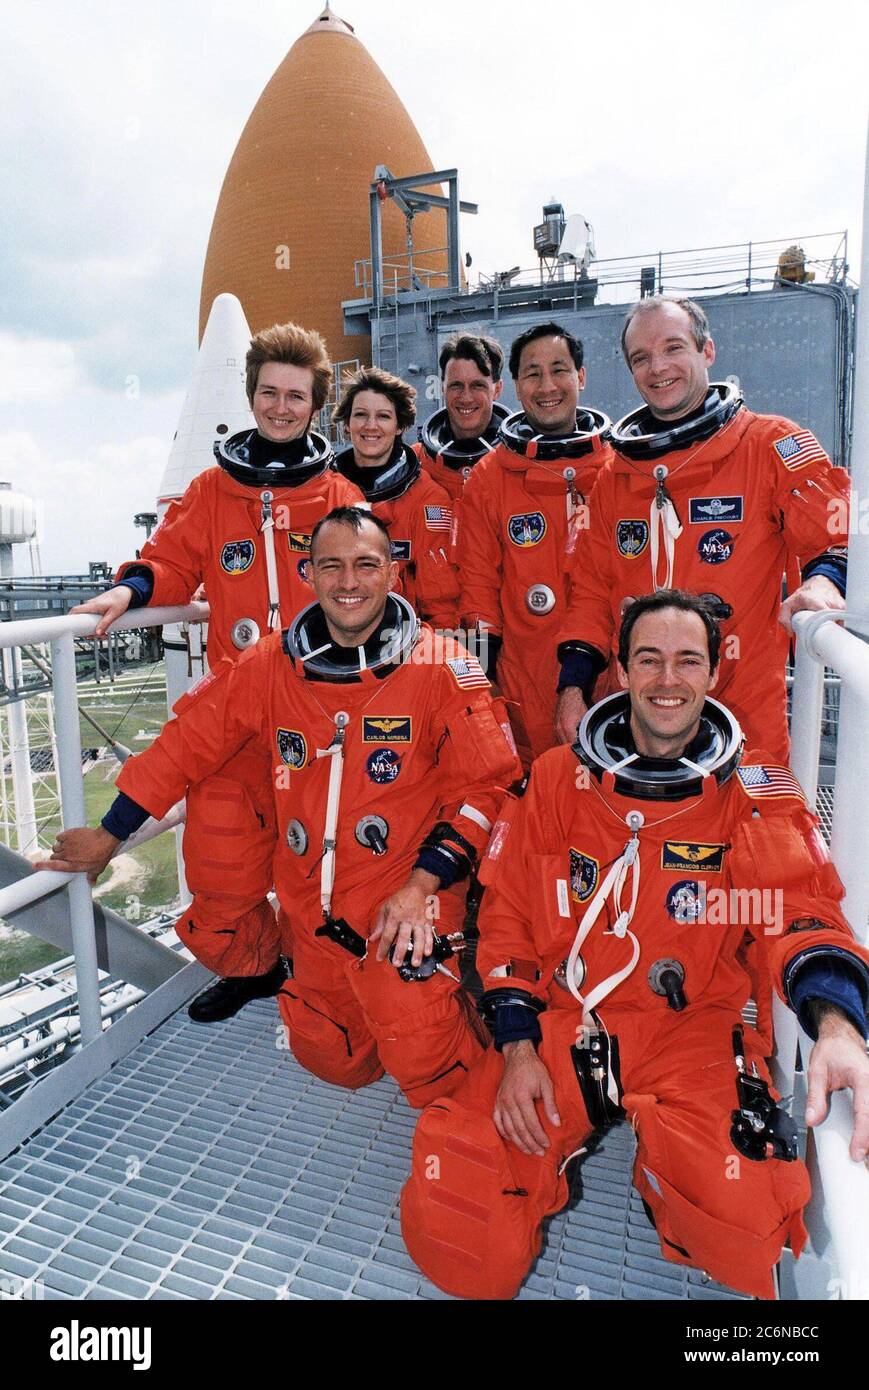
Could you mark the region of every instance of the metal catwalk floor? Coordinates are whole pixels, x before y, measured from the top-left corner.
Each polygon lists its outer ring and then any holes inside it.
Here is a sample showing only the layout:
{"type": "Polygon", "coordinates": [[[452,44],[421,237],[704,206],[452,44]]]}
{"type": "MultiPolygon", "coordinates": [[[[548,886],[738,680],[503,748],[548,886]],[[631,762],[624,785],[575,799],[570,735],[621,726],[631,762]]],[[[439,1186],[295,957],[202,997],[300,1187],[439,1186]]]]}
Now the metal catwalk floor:
{"type": "MultiPolygon", "coordinates": [[[[404,1249],[397,1214],[398,1195],[407,1172],[415,1115],[387,1079],[354,1094],[331,1087],[306,1074],[277,1044],[276,1009],[271,1001],[261,1001],[221,1026],[192,1025],[181,1010],[0,1166],[0,1280],[37,1280],[45,1298],[150,1299],[442,1299],[446,1297],[420,1276],[404,1249]]],[[[665,1263],[630,1182],[633,1135],[624,1124],[610,1131],[579,1166],[571,1208],[551,1221],[544,1250],[518,1297],[522,1299],[716,1299],[737,1297],[699,1275],[665,1263]]]]}

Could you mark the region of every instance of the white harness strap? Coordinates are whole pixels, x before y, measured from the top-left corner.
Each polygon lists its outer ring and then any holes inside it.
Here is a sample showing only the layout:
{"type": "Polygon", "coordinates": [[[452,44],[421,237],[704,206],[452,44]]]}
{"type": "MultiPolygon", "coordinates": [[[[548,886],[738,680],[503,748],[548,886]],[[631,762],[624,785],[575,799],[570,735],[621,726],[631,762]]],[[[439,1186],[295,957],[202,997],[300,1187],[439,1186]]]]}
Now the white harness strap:
{"type": "MultiPolygon", "coordinates": [[[[639,959],[640,947],[637,938],[629,928],[636,909],[640,884],[639,831],[643,823],[642,813],[634,811],[629,813],[626,819],[632,834],[622,853],[612,866],[586,909],[578,929],[566,963],[566,980],[568,987],[583,1009],[583,1024],[592,1029],[596,1028],[592,1010],[632,973],[639,959]],[[611,933],[619,937],[629,936],[632,946],[631,957],[625,966],[599,983],[584,997],[576,985],[576,967],[582,946],[595,924],[611,891],[616,917],[611,933]],[[629,907],[625,910],[620,902],[629,872],[631,876],[631,898],[629,907]]],[[[608,1072],[608,1097],[618,1106],[617,1086],[611,1068],[608,1072]]]]}
{"type": "Polygon", "coordinates": [[[262,505],[262,520],[261,533],[263,537],[266,561],[268,586],[269,604],[268,628],[271,632],[280,626],[280,596],[276,561],[274,535],[274,518],[272,508],[273,493],[264,490],[261,495],[262,505]]]}
{"type": "Polygon", "coordinates": [[[572,555],[576,548],[585,519],[585,502],[583,496],[575,488],[576,471],[572,468],[565,468],[564,475],[567,486],[566,506],[567,510],[567,532],[566,555],[572,555]]]}
{"type": "Polygon", "coordinates": [[[492,829],[492,823],[478,810],[469,803],[463,803],[459,809],[459,814],[475,823],[489,835],[492,829]]]}
{"type": "Polygon", "coordinates": [[[650,507],[650,557],[653,589],[672,588],[675,548],[675,542],[681,535],[683,529],[672,502],[664,487],[664,480],[667,474],[666,466],[660,465],[653,471],[658,485],[650,507]],[[663,536],[666,565],[665,579],[663,584],[658,583],[658,565],[660,542],[659,529],[663,536]]]}
{"type": "Polygon", "coordinates": [[[324,917],[328,919],[331,915],[331,901],[335,880],[336,858],[335,852],[342,780],[343,776],[345,731],[350,715],[340,710],[335,716],[335,733],[329,748],[316,750],[316,757],[331,757],[326,814],[321,865],[321,905],[324,917]]]}

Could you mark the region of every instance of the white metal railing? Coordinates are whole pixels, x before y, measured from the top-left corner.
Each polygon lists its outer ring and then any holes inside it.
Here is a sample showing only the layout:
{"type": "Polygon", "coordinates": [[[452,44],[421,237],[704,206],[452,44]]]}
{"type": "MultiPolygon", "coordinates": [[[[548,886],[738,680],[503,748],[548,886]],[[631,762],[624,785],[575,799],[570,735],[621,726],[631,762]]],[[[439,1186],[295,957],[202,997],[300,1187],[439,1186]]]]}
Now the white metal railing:
{"type": "MultiPolygon", "coordinates": [[[[83,614],[39,618],[0,624],[0,650],[47,642],[51,649],[58,757],[57,770],[64,827],[85,826],[86,819],[75,662],[75,639],[92,636],[99,620],[97,615],[83,614]]],[[[83,1045],[94,1041],[102,1035],[103,1018],[100,997],[92,896],[85,874],[40,870],[0,890],[0,915],[28,905],[62,888],[68,893],[81,1037],[83,1045]]],[[[201,624],[209,618],[208,604],[194,601],[184,607],[136,609],[112,623],[111,632],[181,623],[201,624]]],[[[122,847],[131,847],[179,824],[183,819],[183,806],[177,806],[160,822],[149,822],[122,847]]]]}
{"type": "Polygon", "coordinates": [[[869,631],[869,613],[864,617],[850,613],[821,612],[795,615],[794,626],[797,636],[797,669],[793,688],[792,769],[813,802],[817,791],[817,760],[822,714],[824,665],[830,666],[842,680],[842,714],[837,745],[835,799],[832,824],[831,849],[846,891],[845,910],[856,936],[865,944],[869,943],[869,858],[866,854],[864,807],[866,783],[869,776],[869,643],[858,634],[839,625],[837,619],[869,631]]]}
{"type": "MultiPolygon", "coordinates": [[[[798,642],[792,698],[791,766],[812,801],[817,798],[817,770],[825,664],[841,677],[831,850],[845,888],[843,909],[856,938],[865,943],[869,937],[869,858],[866,853],[866,785],[869,780],[869,610],[869,534],[865,525],[863,500],[869,495],[869,316],[862,297],[869,285],[869,144],[867,140],[865,169],[862,256],[860,282],[863,288],[857,313],[851,463],[851,529],[849,534],[848,607],[846,614],[797,613],[792,621],[798,642]]],[[[812,1199],[806,1214],[813,1247],[820,1258],[831,1257],[842,1298],[865,1298],[869,1283],[869,1174],[865,1165],[851,1162],[848,1149],[853,1118],[851,1101],[842,1093],[832,1095],[829,1118],[812,1132],[816,1172],[812,1199]]],[[[776,1000],[775,1015],[777,1070],[792,1080],[797,1041],[796,1023],[776,1000]]],[[[812,1045],[801,1036],[801,1054],[807,1059],[812,1045]]]]}
{"type": "MultiPolygon", "coordinates": [[[[767,288],[779,281],[779,256],[794,243],[802,247],[806,258],[805,268],[816,277],[816,283],[846,283],[848,268],[848,237],[847,230],[704,247],[654,251],[622,257],[596,258],[586,267],[577,262],[548,262],[478,277],[477,283],[467,286],[468,293],[516,290],[544,284],[569,287],[591,277],[598,286],[599,302],[620,302],[634,299],[645,272],[653,271],[656,292],[679,294],[767,288]]],[[[408,290],[449,285],[449,271],[425,266],[424,257],[444,254],[445,247],[393,254],[383,260],[383,295],[389,297],[408,290]]],[[[355,284],[364,299],[372,297],[372,264],[370,258],[355,260],[355,284]]]]}
{"type": "MultiPolygon", "coordinates": [[[[869,615],[824,611],[796,613],[793,620],[797,646],[792,696],[791,767],[813,805],[817,797],[818,763],[823,709],[825,665],[841,677],[841,714],[837,747],[831,850],[845,889],[843,909],[857,940],[869,944],[869,864],[865,850],[865,790],[869,764],[869,643],[842,623],[864,631],[869,629],[869,615]]],[[[869,1285],[869,1171],[849,1158],[849,1141],[854,1120],[852,1105],[843,1093],[832,1095],[828,1119],[812,1133],[820,1192],[813,1193],[813,1204],[824,1204],[820,1240],[810,1213],[807,1221],[815,1245],[827,1235],[843,1297],[863,1298],[869,1285]]],[[[793,1092],[798,1046],[805,1065],[813,1044],[799,1028],[793,1015],[775,998],[774,1009],[778,1085],[793,1092]]]]}
{"type": "MultiPolygon", "coordinates": [[[[72,1016],[56,1023],[50,1019],[47,1024],[48,1032],[29,1044],[7,1047],[0,1062],[0,1083],[11,1074],[18,1072],[24,1063],[44,1056],[50,1052],[64,1047],[81,1036],[81,1017],[72,1016]]],[[[111,1019],[117,1014],[125,1011],[145,997],[145,991],[125,985],[116,998],[101,1007],[101,1017],[103,1021],[111,1019]]]]}

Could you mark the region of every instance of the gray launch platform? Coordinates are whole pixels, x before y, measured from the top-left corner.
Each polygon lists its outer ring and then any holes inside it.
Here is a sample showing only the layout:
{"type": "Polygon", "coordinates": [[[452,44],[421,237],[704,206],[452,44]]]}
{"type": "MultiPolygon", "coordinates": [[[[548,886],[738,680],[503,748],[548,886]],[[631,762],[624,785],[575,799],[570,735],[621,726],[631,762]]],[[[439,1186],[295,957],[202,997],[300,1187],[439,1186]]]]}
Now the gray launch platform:
{"type": "MultiPolygon", "coordinates": [[[[398,1197],[408,1171],[415,1116],[389,1079],[352,1094],[314,1079],[277,1046],[277,1015],[273,1001],[261,1001],[223,1025],[198,1027],[180,1010],[0,1165],[0,1279],[35,1284],[35,1295],[50,1299],[442,1299],[446,1296],[421,1276],[405,1250],[398,1219],[398,1197]]],[[[522,1299],[718,1299],[738,1296],[660,1258],[658,1242],[629,1183],[634,1138],[628,1125],[612,1128],[578,1165],[570,1208],[550,1221],[544,1250],[518,1297],[522,1299]]]]}

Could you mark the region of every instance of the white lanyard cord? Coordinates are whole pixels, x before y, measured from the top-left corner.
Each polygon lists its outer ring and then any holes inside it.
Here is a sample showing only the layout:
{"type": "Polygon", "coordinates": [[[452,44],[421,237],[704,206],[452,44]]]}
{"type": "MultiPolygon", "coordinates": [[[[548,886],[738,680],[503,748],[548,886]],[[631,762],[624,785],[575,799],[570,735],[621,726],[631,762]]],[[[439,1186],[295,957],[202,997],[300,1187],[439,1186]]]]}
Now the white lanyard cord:
{"type": "Polygon", "coordinates": [[[639,958],[640,950],[637,937],[628,929],[635,913],[640,883],[639,830],[644,822],[641,812],[632,811],[626,818],[632,834],[622,853],[611,867],[583,915],[567,960],[566,977],[569,990],[583,1007],[583,1023],[593,1026],[592,1010],[620,983],[631,974],[639,958]],[[582,946],[595,924],[611,891],[616,917],[611,933],[619,937],[629,936],[632,943],[632,957],[623,969],[609,976],[584,997],[577,987],[575,978],[576,966],[582,946]],[[621,898],[629,872],[631,876],[631,902],[626,911],[622,906],[621,898]]]}
{"type": "Polygon", "coordinates": [[[654,471],[658,486],[650,506],[650,557],[653,589],[672,588],[675,548],[675,542],[681,535],[683,529],[671,499],[664,489],[664,479],[667,470],[661,466],[654,471]],[[658,583],[659,529],[663,536],[666,565],[665,581],[663,585],[658,583]]]}
{"type": "Polygon", "coordinates": [[[317,749],[316,757],[331,757],[321,868],[321,905],[324,917],[328,919],[331,915],[331,900],[335,882],[337,830],[344,762],[344,749],[345,731],[350,716],[342,710],[335,714],[335,733],[331,744],[325,749],[317,749]]]}
{"type": "MultiPolygon", "coordinates": [[[[639,830],[643,822],[642,813],[632,812],[626,818],[633,833],[623,852],[611,867],[603,882],[586,910],[578,929],[566,965],[566,978],[569,989],[582,1007],[584,1027],[597,1031],[593,1011],[618,985],[632,973],[639,959],[640,949],[638,939],[629,927],[636,909],[640,883],[639,830]],[[586,997],[581,994],[575,982],[576,965],[582,945],[592,929],[611,890],[616,917],[611,933],[621,937],[628,936],[631,942],[631,957],[623,968],[611,974],[592,989],[586,997]],[[626,911],[622,906],[621,898],[628,874],[632,877],[630,905],[626,911]]],[[[618,1089],[612,1066],[607,1062],[607,1095],[614,1107],[619,1105],[618,1089]]]]}
{"type": "Polygon", "coordinates": [[[262,502],[262,521],[261,532],[263,536],[266,561],[269,603],[268,629],[274,632],[280,625],[280,596],[275,552],[274,533],[274,518],[272,508],[273,493],[265,491],[261,494],[262,502]]]}

